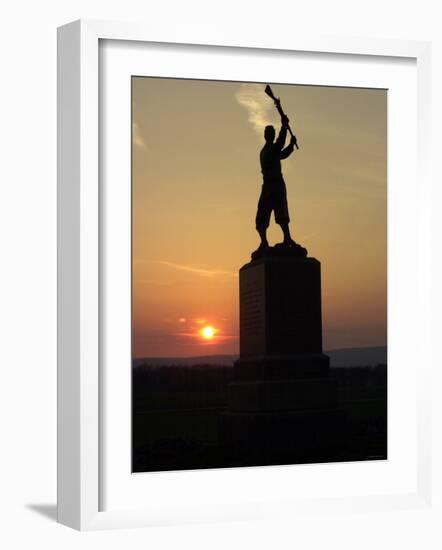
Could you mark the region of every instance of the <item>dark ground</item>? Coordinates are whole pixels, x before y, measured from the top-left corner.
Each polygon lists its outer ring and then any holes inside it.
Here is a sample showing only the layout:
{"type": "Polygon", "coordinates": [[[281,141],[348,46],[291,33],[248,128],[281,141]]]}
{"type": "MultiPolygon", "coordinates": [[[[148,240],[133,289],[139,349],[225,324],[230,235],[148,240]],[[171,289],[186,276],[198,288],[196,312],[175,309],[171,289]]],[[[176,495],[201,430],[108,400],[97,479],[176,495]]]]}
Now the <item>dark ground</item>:
{"type": "Polygon", "coordinates": [[[133,472],[281,464],[387,459],[387,365],[334,368],[330,369],[330,376],[336,379],[338,388],[338,407],[343,414],[336,442],[325,450],[302,452],[302,440],[298,446],[301,452],[272,453],[258,456],[239,454],[226,443],[222,435],[223,425],[223,413],[226,409],[227,388],[233,377],[233,367],[218,365],[160,366],[144,364],[133,369],[133,472]]]}

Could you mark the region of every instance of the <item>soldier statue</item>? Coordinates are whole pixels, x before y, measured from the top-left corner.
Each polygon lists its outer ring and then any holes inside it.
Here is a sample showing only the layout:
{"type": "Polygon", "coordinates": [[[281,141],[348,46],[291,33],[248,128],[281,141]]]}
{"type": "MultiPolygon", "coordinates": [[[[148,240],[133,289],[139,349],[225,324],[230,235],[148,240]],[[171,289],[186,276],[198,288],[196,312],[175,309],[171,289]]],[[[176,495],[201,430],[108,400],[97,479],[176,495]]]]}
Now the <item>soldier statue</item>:
{"type": "Polygon", "coordinates": [[[271,86],[267,85],[264,92],[272,99],[281,118],[281,128],[275,142],[275,128],[270,125],[266,126],[264,132],[265,143],[260,153],[260,161],[263,183],[258,205],[256,217],[256,227],[261,240],[259,247],[252,254],[252,260],[269,255],[307,257],[307,250],[292,239],[289,227],[290,219],[288,209],[286,186],[283,177],[281,167],[281,160],[288,158],[293,152],[295,147],[299,149],[296,137],[289,125],[289,119],[282,109],[280,100],[274,96],[271,86]],[[272,211],[274,214],[276,223],[281,227],[284,237],[282,242],[270,248],[267,238],[267,232],[272,211]],[[291,137],[289,144],[285,146],[288,131],[291,137]]]}

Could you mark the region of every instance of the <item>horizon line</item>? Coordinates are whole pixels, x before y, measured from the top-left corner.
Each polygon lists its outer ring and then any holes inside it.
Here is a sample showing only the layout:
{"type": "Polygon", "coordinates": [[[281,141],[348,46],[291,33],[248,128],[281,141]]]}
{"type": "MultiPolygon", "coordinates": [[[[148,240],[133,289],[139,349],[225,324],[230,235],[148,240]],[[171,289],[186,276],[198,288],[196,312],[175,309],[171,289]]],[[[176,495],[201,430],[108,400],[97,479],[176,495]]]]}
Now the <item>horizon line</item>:
{"type": "MultiPolygon", "coordinates": [[[[152,356],[148,355],[138,356],[133,356],[132,360],[149,358],[150,359],[187,359],[209,357],[218,356],[227,357],[240,356],[239,352],[237,353],[218,353],[197,355],[181,356],[168,355],[162,356],[152,356]]],[[[388,344],[379,344],[370,346],[348,347],[344,347],[328,349],[323,351],[322,353],[328,353],[337,351],[352,350],[361,350],[366,349],[381,348],[383,347],[388,348],[388,344]]]]}

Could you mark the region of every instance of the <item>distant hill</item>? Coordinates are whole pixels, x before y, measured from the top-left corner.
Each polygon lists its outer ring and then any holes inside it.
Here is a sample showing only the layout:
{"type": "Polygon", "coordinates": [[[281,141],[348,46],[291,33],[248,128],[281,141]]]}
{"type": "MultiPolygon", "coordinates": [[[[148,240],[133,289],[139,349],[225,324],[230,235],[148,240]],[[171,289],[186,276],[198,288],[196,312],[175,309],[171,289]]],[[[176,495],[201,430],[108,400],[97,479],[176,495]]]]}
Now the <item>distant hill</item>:
{"type": "Polygon", "coordinates": [[[195,365],[208,364],[232,366],[239,356],[236,355],[209,355],[205,356],[183,357],[157,357],[135,358],[132,363],[135,367],[141,364],[146,363],[159,366],[166,365],[195,365]]]}
{"type": "MultiPolygon", "coordinates": [[[[329,355],[332,367],[349,367],[374,365],[387,363],[387,347],[381,346],[382,347],[349,348],[325,351],[329,355]]],[[[171,365],[200,365],[204,364],[232,366],[238,357],[237,355],[209,355],[201,356],[180,358],[174,357],[135,358],[132,365],[135,367],[145,363],[158,366],[171,365]]]]}

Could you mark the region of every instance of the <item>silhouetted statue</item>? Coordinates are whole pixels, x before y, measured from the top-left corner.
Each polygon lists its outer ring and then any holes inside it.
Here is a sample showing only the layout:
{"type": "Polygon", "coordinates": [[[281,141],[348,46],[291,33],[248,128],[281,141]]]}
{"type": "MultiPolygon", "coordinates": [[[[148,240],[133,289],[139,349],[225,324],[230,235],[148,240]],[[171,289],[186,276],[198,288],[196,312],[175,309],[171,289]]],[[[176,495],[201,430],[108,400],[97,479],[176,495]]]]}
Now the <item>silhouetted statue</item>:
{"type": "Polygon", "coordinates": [[[276,223],[280,225],[283,232],[284,238],[283,244],[287,246],[291,246],[296,244],[291,237],[289,226],[289,216],[285,183],[282,175],[281,164],[281,160],[290,156],[294,150],[295,138],[292,137],[288,146],[284,148],[289,120],[285,114],[281,119],[281,128],[278,137],[275,142],[275,130],[273,126],[266,126],[264,133],[265,140],[265,144],[261,151],[260,156],[261,169],[263,177],[263,183],[256,216],[256,228],[261,238],[261,243],[258,251],[269,247],[266,234],[269,224],[272,211],[274,211],[275,219],[276,223]]]}
{"type": "Polygon", "coordinates": [[[293,153],[294,147],[298,148],[297,140],[289,125],[289,119],[283,111],[279,99],[274,96],[270,86],[266,86],[265,93],[272,98],[281,117],[281,128],[278,136],[275,141],[275,128],[270,125],[265,127],[264,133],[265,143],[260,153],[260,160],[263,183],[256,216],[256,228],[261,238],[261,242],[258,248],[252,255],[252,260],[264,255],[287,254],[306,257],[307,251],[293,240],[290,233],[289,224],[290,220],[288,208],[286,188],[281,169],[281,160],[285,159],[293,153]],[[284,237],[283,242],[273,248],[269,247],[267,239],[267,231],[272,211],[274,214],[276,223],[281,227],[284,237]],[[285,146],[288,130],[291,136],[289,144],[285,146]]]}

